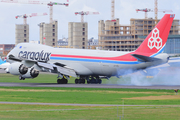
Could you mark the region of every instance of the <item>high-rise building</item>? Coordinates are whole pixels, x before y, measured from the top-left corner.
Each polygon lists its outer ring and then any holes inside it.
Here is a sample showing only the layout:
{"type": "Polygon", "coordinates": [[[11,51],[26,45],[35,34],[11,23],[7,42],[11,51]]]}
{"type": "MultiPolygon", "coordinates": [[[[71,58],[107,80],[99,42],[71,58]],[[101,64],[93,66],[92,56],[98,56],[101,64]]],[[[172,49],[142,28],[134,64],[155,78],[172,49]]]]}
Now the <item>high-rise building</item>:
{"type": "Polygon", "coordinates": [[[20,24],[16,25],[15,31],[16,29],[15,34],[16,38],[15,39],[15,45],[17,45],[19,43],[25,42],[29,42],[29,25],[27,24],[20,24]]]}
{"type": "Polygon", "coordinates": [[[83,49],[87,49],[88,47],[88,23],[86,22],[69,22],[68,27],[68,46],[71,48],[83,49]]]}
{"type": "Polygon", "coordinates": [[[47,23],[49,24],[43,23],[45,22],[39,24],[40,30],[40,44],[49,45],[47,46],[57,47],[58,32],[58,22],[56,21],[51,22],[53,23],[47,23]]]}

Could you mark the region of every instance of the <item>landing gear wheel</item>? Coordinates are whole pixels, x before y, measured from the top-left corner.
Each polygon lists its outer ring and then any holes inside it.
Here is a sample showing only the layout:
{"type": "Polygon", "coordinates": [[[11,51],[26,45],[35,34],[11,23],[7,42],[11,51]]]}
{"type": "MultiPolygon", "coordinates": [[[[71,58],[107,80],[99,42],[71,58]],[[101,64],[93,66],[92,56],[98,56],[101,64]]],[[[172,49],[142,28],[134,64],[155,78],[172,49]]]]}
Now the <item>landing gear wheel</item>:
{"type": "Polygon", "coordinates": [[[78,79],[78,84],[81,84],[81,79],[78,79]]]}
{"type": "Polygon", "coordinates": [[[82,84],[85,84],[85,79],[82,79],[82,84]]]}
{"type": "Polygon", "coordinates": [[[68,82],[68,80],[66,79],[64,79],[64,84],[67,84],[68,82]]]}
{"type": "Polygon", "coordinates": [[[87,84],[90,84],[90,80],[87,80],[87,84]]]}
{"type": "Polygon", "coordinates": [[[75,84],[78,84],[78,79],[75,79],[75,84]]]}
{"type": "Polygon", "coordinates": [[[23,78],[20,74],[19,79],[20,80],[25,80],[25,78],[23,78]]]}
{"type": "Polygon", "coordinates": [[[60,84],[61,84],[61,80],[59,79],[57,79],[57,83],[60,84]]]}
{"type": "Polygon", "coordinates": [[[102,82],[102,80],[100,78],[99,84],[103,83],[102,82]]]}
{"type": "Polygon", "coordinates": [[[75,84],[85,84],[85,79],[75,79],[75,84]]]}
{"type": "Polygon", "coordinates": [[[101,84],[102,82],[101,78],[100,80],[99,78],[97,81],[97,84],[101,84]]]}
{"type": "Polygon", "coordinates": [[[64,78],[60,79],[58,79],[57,82],[59,84],[67,84],[68,82],[68,80],[64,78]]]}
{"type": "Polygon", "coordinates": [[[91,78],[93,79],[89,79],[87,82],[87,84],[101,84],[102,82],[102,80],[100,79],[91,78]]]}

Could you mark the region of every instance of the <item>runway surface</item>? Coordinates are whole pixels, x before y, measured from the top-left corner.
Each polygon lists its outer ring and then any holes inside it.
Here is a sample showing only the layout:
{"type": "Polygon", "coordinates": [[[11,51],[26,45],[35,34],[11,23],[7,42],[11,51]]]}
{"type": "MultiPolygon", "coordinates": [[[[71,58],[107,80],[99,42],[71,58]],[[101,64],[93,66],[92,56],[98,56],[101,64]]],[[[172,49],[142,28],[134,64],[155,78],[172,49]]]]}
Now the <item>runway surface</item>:
{"type": "MultiPolygon", "coordinates": [[[[15,87],[13,86],[22,87],[67,87],[71,88],[69,87],[76,88],[123,88],[138,89],[174,89],[172,90],[176,89],[180,89],[180,85],[149,85],[151,86],[146,85],[142,86],[134,85],[126,85],[110,84],[71,84],[73,83],[69,84],[65,84],[49,83],[0,83],[0,86],[15,87]]],[[[0,73],[5,73],[5,71],[1,69],[0,68],[0,73]]]]}
{"type": "Polygon", "coordinates": [[[169,107],[167,106],[172,107],[179,107],[180,105],[118,105],[104,104],[79,104],[65,103],[38,103],[24,102],[0,102],[0,104],[13,104],[28,105],[56,105],[71,106],[164,106],[169,107]]]}
{"type": "Polygon", "coordinates": [[[172,90],[176,89],[180,89],[180,88],[179,84],[178,86],[172,86],[162,85],[146,86],[141,86],[129,85],[125,85],[109,84],[65,84],[49,83],[0,83],[0,86],[15,87],[15,86],[22,87],[67,87],[71,88],[69,87],[74,88],[123,88],[138,89],[174,89],[172,90]]]}

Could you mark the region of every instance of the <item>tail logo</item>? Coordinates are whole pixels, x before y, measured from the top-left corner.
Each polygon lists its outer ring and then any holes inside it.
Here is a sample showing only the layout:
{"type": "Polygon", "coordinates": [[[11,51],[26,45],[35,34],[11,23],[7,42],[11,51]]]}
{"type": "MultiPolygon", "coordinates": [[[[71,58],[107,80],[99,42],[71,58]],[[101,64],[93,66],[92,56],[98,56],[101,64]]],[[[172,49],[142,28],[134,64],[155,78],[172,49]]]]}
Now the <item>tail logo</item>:
{"type": "Polygon", "coordinates": [[[162,40],[159,36],[159,31],[156,27],[152,32],[152,36],[148,39],[148,47],[151,49],[156,48],[157,50],[161,48],[162,46],[162,40]]]}

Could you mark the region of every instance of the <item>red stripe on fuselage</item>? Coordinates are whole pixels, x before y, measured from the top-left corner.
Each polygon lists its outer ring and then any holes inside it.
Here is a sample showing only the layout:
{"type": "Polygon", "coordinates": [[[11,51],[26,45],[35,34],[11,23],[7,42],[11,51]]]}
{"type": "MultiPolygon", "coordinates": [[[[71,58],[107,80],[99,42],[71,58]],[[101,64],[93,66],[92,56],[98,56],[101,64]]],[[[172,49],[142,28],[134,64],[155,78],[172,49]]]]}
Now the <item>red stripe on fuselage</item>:
{"type": "Polygon", "coordinates": [[[55,54],[51,54],[51,57],[61,57],[65,58],[63,57],[68,58],[72,58],[87,59],[92,59],[107,60],[122,61],[137,61],[137,59],[136,59],[132,56],[129,54],[124,55],[115,57],[102,57],[88,56],[73,55],[65,55],[55,54]]]}
{"type": "Polygon", "coordinates": [[[57,57],[68,58],[72,58],[87,59],[94,59],[103,60],[107,60],[122,61],[137,61],[137,59],[130,55],[133,54],[137,54],[146,56],[150,56],[154,54],[152,53],[144,53],[132,52],[121,56],[113,57],[102,57],[88,56],[74,55],[70,55],[56,54],[51,54],[51,57],[57,57]]]}

